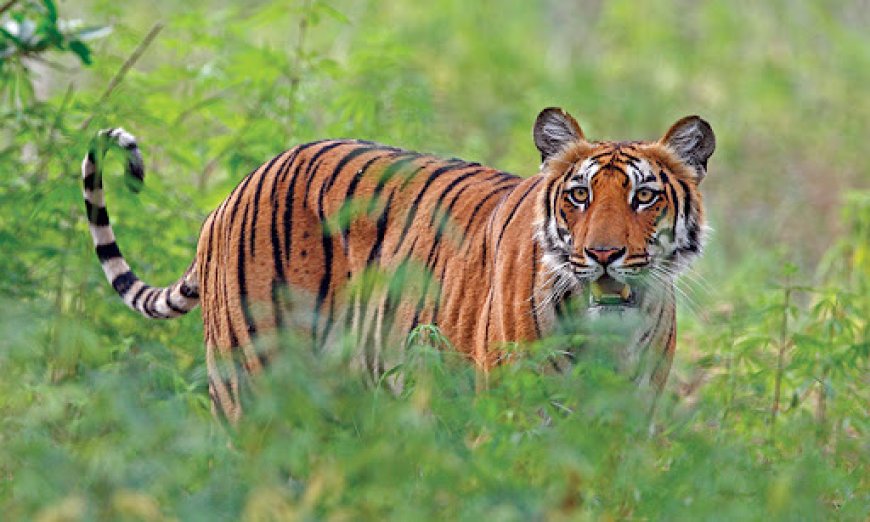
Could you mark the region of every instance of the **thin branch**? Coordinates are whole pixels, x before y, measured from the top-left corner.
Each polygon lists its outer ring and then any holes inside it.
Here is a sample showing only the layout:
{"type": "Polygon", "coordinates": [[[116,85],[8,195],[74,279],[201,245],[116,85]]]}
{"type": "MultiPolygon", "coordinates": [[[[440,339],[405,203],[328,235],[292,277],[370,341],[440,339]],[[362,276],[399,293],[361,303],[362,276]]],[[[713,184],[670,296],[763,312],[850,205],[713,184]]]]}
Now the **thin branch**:
{"type": "Polygon", "coordinates": [[[33,176],[37,183],[41,183],[45,181],[46,177],[46,170],[48,163],[53,155],[56,143],[55,134],[60,127],[67,108],[72,99],[74,92],[74,88],[73,83],[69,83],[65,93],[51,126],[46,135],[47,142],[44,148],[39,153],[40,159],[33,176]]]}
{"type": "Polygon", "coordinates": [[[782,320],[777,358],[774,389],[774,399],[771,407],[770,420],[770,438],[772,443],[776,443],[776,425],[777,417],[780,407],[781,389],[785,363],[784,364],[785,353],[790,344],[788,336],[788,316],[791,303],[792,292],[794,289],[791,285],[791,280],[787,277],[784,289],[784,299],[782,320]]]}
{"type": "Polygon", "coordinates": [[[290,125],[294,117],[297,93],[301,79],[301,73],[305,52],[305,47],[307,32],[310,24],[309,17],[311,13],[311,1],[306,1],[303,7],[298,29],[298,36],[293,55],[293,68],[290,72],[290,88],[288,93],[287,130],[289,140],[291,133],[290,125]]]}
{"type": "Polygon", "coordinates": [[[0,8],[0,16],[16,4],[19,0],[10,0],[3,4],[0,8]]]}
{"type": "Polygon", "coordinates": [[[163,24],[158,22],[153,26],[145,37],[112,78],[96,104],[97,109],[88,117],[83,122],[79,128],[79,132],[86,130],[94,117],[100,113],[102,105],[104,104],[124,78],[126,74],[138,60],[163,27],[163,24]]]}
{"type": "MultiPolygon", "coordinates": [[[[198,179],[198,186],[200,190],[204,190],[208,180],[213,171],[217,168],[220,161],[230,152],[237,147],[249,130],[254,121],[262,115],[263,111],[264,103],[258,102],[252,110],[246,115],[246,119],[242,126],[232,133],[231,139],[219,150],[217,154],[210,159],[202,170],[198,179]]],[[[267,96],[262,97],[267,99],[267,96]]]]}

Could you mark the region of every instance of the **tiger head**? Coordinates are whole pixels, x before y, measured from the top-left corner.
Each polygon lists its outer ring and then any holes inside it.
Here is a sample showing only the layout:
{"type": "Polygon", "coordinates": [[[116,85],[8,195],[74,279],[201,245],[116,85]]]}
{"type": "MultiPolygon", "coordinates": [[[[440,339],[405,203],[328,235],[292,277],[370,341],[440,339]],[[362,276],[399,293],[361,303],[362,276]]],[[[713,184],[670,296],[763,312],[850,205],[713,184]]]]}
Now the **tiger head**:
{"type": "Polygon", "coordinates": [[[709,124],[698,116],[688,116],[677,121],[660,140],[645,142],[588,142],[575,119],[561,109],[547,108],[538,116],[534,129],[534,139],[543,161],[541,170],[546,183],[539,202],[538,236],[545,266],[551,271],[551,300],[560,301],[568,294],[588,300],[588,311],[595,315],[638,308],[673,284],[675,277],[701,252],[704,226],[703,208],[698,186],[706,174],[707,161],[715,149],[715,137],[709,124]]]}

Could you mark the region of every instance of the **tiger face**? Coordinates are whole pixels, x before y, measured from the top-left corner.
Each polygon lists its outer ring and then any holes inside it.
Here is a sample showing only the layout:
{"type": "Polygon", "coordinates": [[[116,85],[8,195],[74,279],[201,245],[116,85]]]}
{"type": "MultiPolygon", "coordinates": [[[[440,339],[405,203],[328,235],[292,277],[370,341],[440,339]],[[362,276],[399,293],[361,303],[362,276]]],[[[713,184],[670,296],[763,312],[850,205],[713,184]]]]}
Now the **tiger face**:
{"type": "Polygon", "coordinates": [[[661,140],[654,142],[591,142],[586,140],[577,122],[563,110],[550,108],[539,114],[534,133],[536,144],[542,155],[542,173],[546,176],[547,185],[539,205],[538,239],[542,246],[544,262],[552,274],[552,299],[559,302],[567,295],[582,296],[589,314],[622,313],[641,307],[672,289],[674,278],[701,252],[704,226],[701,196],[697,188],[706,173],[706,164],[715,147],[715,137],[708,123],[696,116],[685,117],[674,124],[661,140]]]}

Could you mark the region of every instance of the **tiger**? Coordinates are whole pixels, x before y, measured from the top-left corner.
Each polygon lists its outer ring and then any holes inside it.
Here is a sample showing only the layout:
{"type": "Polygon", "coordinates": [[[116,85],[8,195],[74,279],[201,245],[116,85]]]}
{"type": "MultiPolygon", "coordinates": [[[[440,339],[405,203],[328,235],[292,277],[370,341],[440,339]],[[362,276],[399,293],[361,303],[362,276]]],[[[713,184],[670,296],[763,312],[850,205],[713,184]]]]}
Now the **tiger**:
{"type": "Polygon", "coordinates": [[[201,305],[209,393],[213,411],[235,424],[241,418],[246,387],[279,354],[281,342],[257,343],[291,327],[300,328],[316,353],[334,351],[340,336],[351,339],[349,360],[376,383],[404,360],[403,338],[420,325],[437,325],[453,347],[478,368],[486,372],[508,360],[506,347],[541,339],[553,332],[567,299],[580,300],[573,312],[593,322],[611,316],[631,326],[624,350],[636,358],[654,354],[658,363],[642,378],[660,389],[668,376],[676,344],[675,279],[702,251],[705,227],[704,210],[699,187],[716,144],[711,126],[697,115],[680,118],[658,141],[589,141],[574,118],[560,107],[541,110],[533,126],[533,140],[542,160],[537,173],[526,178],[459,158],[448,159],[358,139],[331,139],[296,145],[251,171],[203,222],[194,259],[177,281],[166,287],[149,286],[135,275],[118,247],[106,207],[102,179],[102,161],[111,146],[125,152],[125,169],[131,188],[138,189],[144,179],[143,160],[135,137],[118,127],[97,132],[82,163],[84,201],[91,237],[105,276],[126,306],[148,318],[176,318],[201,305]],[[389,273],[415,265],[426,278],[409,271],[399,292],[381,289],[364,294],[358,281],[371,270],[389,273]]]}

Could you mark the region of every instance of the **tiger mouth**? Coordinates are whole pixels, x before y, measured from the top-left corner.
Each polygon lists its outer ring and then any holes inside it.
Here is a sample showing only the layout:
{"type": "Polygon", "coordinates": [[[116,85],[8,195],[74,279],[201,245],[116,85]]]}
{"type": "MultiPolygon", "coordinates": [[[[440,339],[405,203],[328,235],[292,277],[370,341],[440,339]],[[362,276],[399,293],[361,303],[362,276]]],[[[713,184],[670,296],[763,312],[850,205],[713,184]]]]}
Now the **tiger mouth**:
{"type": "Polygon", "coordinates": [[[637,306],[638,302],[638,292],[628,284],[619,281],[605,274],[589,284],[589,309],[623,309],[637,306]]]}

